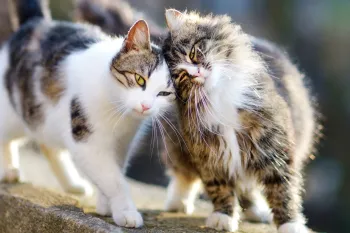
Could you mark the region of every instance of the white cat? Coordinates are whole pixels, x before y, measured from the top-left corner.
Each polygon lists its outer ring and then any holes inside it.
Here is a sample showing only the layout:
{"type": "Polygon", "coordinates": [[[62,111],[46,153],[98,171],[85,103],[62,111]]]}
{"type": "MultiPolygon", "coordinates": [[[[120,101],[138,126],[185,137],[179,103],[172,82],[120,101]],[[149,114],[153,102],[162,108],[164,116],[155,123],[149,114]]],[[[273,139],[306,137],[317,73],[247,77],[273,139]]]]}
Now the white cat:
{"type": "Polygon", "coordinates": [[[17,170],[12,167],[9,147],[12,140],[26,136],[36,139],[45,154],[54,157],[68,149],[75,163],[98,189],[97,212],[103,215],[112,214],[116,224],[127,227],[141,227],[143,221],[130,196],[127,184],[123,174],[128,158],[129,145],[144,119],[154,117],[166,110],[174,98],[174,93],[167,66],[163,59],[160,48],[150,43],[148,26],[144,20],[138,21],[130,30],[126,38],[110,38],[96,28],[90,26],[63,22],[57,22],[44,19],[37,0],[19,1],[19,13],[22,26],[2,48],[0,54],[0,179],[7,180],[16,177],[17,170]],[[20,10],[27,4],[31,4],[31,11],[20,10]]]}

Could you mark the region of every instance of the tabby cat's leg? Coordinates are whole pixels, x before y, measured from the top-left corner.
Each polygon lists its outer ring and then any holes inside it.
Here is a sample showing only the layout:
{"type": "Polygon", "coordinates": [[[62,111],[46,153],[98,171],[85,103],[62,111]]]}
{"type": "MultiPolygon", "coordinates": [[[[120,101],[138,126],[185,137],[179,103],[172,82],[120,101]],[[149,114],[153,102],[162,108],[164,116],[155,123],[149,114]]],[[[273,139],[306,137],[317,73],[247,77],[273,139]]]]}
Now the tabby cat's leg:
{"type": "Polygon", "coordinates": [[[14,153],[16,152],[15,149],[17,148],[10,148],[14,146],[15,145],[9,142],[6,143],[0,142],[0,182],[10,183],[14,183],[19,181],[19,174],[18,153],[14,153]]]}
{"type": "Polygon", "coordinates": [[[171,179],[168,188],[167,194],[167,198],[165,208],[166,211],[176,211],[183,212],[187,214],[192,214],[194,210],[194,203],[198,195],[201,186],[201,182],[197,175],[190,171],[184,173],[173,170],[169,173],[171,173],[171,179]]]}
{"type": "Polygon", "coordinates": [[[239,207],[238,200],[234,192],[234,186],[231,184],[229,184],[223,180],[212,179],[210,180],[203,180],[204,185],[207,193],[212,202],[214,207],[214,211],[207,219],[206,223],[207,227],[213,228],[217,230],[224,230],[234,232],[238,229],[239,217],[239,207]]]}
{"type": "Polygon", "coordinates": [[[242,218],[249,221],[258,222],[271,223],[273,217],[269,206],[266,199],[263,195],[263,191],[261,185],[258,185],[255,179],[249,177],[244,179],[240,183],[238,191],[239,197],[239,201],[241,206],[243,210],[243,214],[242,218]]]}
{"type": "MultiPolygon", "coordinates": [[[[167,192],[167,198],[165,206],[165,211],[174,211],[183,212],[187,214],[192,214],[194,210],[194,203],[197,197],[201,187],[201,182],[196,171],[190,162],[190,155],[186,148],[187,148],[180,137],[176,135],[175,128],[170,126],[167,122],[163,122],[167,132],[165,139],[166,145],[161,154],[163,162],[168,166],[168,173],[170,176],[170,181],[167,192]]],[[[177,125],[175,119],[171,118],[173,125],[177,125]]]]}
{"type": "Polygon", "coordinates": [[[60,150],[52,148],[49,148],[43,145],[40,145],[41,152],[45,155],[54,173],[60,184],[66,192],[70,193],[79,194],[85,194],[86,190],[83,181],[71,160],[71,159],[68,153],[64,153],[60,150]]]}
{"type": "Polygon", "coordinates": [[[296,171],[289,167],[285,167],[283,173],[280,169],[278,173],[276,170],[264,174],[262,181],[265,186],[266,197],[273,213],[273,219],[278,228],[278,233],[308,233],[309,231],[305,225],[306,221],[301,212],[302,207],[301,206],[301,195],[302,179],[300,174],[296,171]]]}

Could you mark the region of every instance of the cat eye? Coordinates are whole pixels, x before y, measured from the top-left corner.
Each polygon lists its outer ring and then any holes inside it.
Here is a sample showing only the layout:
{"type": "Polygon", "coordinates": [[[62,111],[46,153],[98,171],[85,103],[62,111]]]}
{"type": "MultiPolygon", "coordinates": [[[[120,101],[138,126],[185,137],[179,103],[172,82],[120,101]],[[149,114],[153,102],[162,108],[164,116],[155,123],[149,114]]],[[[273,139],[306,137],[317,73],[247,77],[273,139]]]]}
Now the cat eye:
{"type": "Polygon", "coordinates": [[[190,52],[189,57],[192,61],[196,58],[195,57],[196,50],[195,46],[193,46],[190,52]]]}
{"type": "Polygon", "coordinates": [[[170,92],[168,92],[162,91],[158,93],[157,96],[168,96],[172,93],[170,92]]]}
{"type": "Polygon", "coordinates": [[[141,75],[137,74],[135,74],[135,79],[138,85],[142,86],[141,87],[145,86],[145,80],[141,75]]]}
{"type": "Polygon", "coordinates": [[[197,44],[193,46],[190,52],[189,57],[192,62],[196,64],[200,63],[200,58],[202,57],[202,53],[198,47],[197,44]]]}

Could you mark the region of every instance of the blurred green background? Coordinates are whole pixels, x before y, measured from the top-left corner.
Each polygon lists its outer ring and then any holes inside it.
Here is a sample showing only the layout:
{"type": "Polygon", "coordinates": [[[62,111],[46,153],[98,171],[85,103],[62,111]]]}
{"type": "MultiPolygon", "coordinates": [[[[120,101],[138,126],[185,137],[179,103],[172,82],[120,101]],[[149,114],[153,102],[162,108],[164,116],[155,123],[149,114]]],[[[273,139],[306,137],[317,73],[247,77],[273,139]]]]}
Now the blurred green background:
{"type": "MultiPolygon", "coordinates": [[[[173,7],[179,10],[196,10],[204,13],[229,14],[235,22],[242,25],[243,30],[255,36],[268,39],[278,44],[286,50],[297,65],[309,78],[313,92],[319,101],[319,111],[323,114],[322,121],[324,128],[324,136],[320,143],[316,157],[308,166],[306,170],[307,183],[306,181],[305,213],[309,220],[309,226],[318,232],[341,233],[346,233],[350,232],[350,140],[350,6],[350,0],[207,0],[129,0],[128,2],[137,10],[143,12],[161,26],[164,26],[164,9],[173,7]]],[[[151,156],[144,156],[140,155],[135,158],[128,174],[132,177],[145,182],[161,185],[166,185],[167,179],[164,175],[163,168],[157,155],[151,156]]],[[[72,19],[74,5],[72,0],[52,0],[51,5],[54,19],[72,19]]],[[[5,35],[9,23],[3,17],[0,22],[0,39],[5,35]]],[[[150,145],[146,145],[147,152],[150,145]]],[[[0,9],[0,14],[4,9],[0,9]]],[[[115,0],[117,4],[119,0],[115,0]]]]}

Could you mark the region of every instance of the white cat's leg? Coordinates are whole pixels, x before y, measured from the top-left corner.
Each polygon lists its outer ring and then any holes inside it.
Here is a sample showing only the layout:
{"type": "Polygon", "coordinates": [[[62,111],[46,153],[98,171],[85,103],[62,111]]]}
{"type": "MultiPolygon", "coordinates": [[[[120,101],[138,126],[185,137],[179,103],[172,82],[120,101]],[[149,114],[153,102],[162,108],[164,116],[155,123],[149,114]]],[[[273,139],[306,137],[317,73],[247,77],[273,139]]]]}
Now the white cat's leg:
{"type": "Polygon", "coordinates": [[[53,170],[56,177],[63,188],[66,192],[76,194],[85,194],[88,187],[84,187],[89,184],[84,183],[73,163],[71,159],[69,154],[57,149],[47,147],[43,145],[40,145],[41,152],[44,154],[50,164],[50,165],[53,170]]]}
{"type": "Polygon", "coordinates": [[[16,158],[17,155],[11,153],[12,150],[10,149],[13,144],[9,143],[11,142],[5,143],[0,142],[0,182],[10,183],[14,183],[19,181],[20,176],[19,169],[18,158],[16,158]]]}
{"type": "Polygon", "coordinates": [[[111,210],[110,205],[109,199],[99,190],[97,190],[96,210],[96,211],[99,215],[106,216],[111,216],[112,214],[111,210]]]}
{"type": "Polygon", "coordinates": [[[81,169],[97,187],[109,200],[113,218],[115,223],[119,226],[137,228],[143,226],[143,220],[141,214],[138,212],[136,207],[131,198],[127,182],[126,181],[121,168],[118,164],[117,160],[118,156],[116,154],[115,150],[103,151],[106,146],[101,146],[93,148],[85,144],[79,143],[77,150],[75,150],[73,158],[76,163],[81,169]]]}
{"type": "Polygon", "coordinates": [[[165,211],[174,211],[183,212],[187,214],[192,214],[195,208],[194,203],[197,197],[201,187],[201,183],[200,179],[183,175],[178,173],[174,173],[171,177],[171,180],[168,186],[167,194],[167,198],[165,206],[165,211]]]}
{"type": "Polygon", "coordinates": [[[15,112],[8,98],[8,91],[5,89],[4,80],[3,81],[5,70],[6,72],[8,60],[4,58],[8,57],[7,56],[5,50],[1,50],[0,53],[0,113],[0,181],[7,182],[15,182],[19,180],[19,167],[18,148],[16,148],[16,144],[13,140],[24,136],[23,126],[18,116],[15,112]]]}

